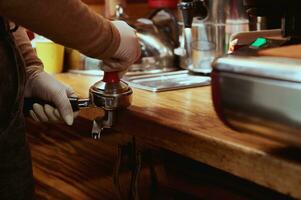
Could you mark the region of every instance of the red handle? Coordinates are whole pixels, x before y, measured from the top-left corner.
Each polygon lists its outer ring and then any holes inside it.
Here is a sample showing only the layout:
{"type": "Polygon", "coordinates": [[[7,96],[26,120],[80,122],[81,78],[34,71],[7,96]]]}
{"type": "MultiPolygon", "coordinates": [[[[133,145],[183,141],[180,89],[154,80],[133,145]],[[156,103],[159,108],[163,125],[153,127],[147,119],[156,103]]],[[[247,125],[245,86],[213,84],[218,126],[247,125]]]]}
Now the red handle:
{"type": "Polygon", "coordinates": [[[121,80],[120,79],[118,75],[118,72],[104,72],[103,81],[107,83],[117,83],[121,80]]]}

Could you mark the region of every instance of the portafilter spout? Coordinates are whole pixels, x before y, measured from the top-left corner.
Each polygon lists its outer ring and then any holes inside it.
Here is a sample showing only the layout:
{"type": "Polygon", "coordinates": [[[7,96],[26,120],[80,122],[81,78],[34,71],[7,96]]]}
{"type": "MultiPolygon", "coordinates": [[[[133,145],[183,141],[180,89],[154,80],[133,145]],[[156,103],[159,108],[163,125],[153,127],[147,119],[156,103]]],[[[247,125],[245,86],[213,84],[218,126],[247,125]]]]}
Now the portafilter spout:
{"type": "Polygon", "coordinates": [[[117,72],[105,72],[104,75],[103,80],[97,82],[90,88],[89,93],[91,103],[98,107],[103,108],[106,114],[102,117],[98,117],[93,121],[92,136],[95,139],[100,139],[102,133],[104,129],[113,127],[116,119],[117,111],[128,107],[131,105],[132,97],[132,89],[124,82],[120,79],[117,72]]]}

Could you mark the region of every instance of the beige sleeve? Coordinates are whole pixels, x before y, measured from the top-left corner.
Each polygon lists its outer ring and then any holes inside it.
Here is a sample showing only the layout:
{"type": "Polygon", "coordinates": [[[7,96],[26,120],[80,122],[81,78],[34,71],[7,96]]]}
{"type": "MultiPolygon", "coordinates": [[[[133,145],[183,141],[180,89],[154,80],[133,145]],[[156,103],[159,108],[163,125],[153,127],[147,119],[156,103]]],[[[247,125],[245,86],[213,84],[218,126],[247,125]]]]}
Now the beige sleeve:
{"type": "Polygon", "coordinates": [[[116,51],[120,43],[120,36],[118,31],[111,22],[92,11],[83,3],[79,0],[10,0],[0,0],[0,15],[4,16],[17,23],[56,42],[68,47],[79,50],[82,53],[95,58],[104,59],[110,58],[116,51]]]}
{"type": "Polygon", "coordinates": [[[32,79],[33,79],[35,75],[36,75],[40,72],[43,71],[43,65],[41,61],[37,56],[36,53],[32,47],[31,43],[24,28],[23,27],[19,27],[16,32],[13,33],[13,35],[15,39],[16,44],[19,50],[22,55],[26,66],[25,68],[27,80],[32,79]]]}

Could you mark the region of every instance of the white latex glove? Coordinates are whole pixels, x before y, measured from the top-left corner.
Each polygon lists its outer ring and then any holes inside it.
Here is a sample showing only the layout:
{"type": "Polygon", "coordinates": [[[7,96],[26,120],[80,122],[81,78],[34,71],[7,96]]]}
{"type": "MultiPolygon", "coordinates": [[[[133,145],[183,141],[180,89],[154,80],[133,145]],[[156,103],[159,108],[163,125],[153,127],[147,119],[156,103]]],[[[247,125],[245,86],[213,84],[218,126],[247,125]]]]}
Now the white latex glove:
{"type": "Polygon", "coordinates": [[[139,59],[141,54],[141,50],[140,46],[139,41],[136,34],[136,30],[129,26],[126,22],[122,21],[112,21],[112,24],[118,29],[121,38],[119,47],[114,55],[109,59],[104,60],[104,64],[102,68],[105,72],[120,71],[119,75],[123,75],[131,65],[139,59]]]}
{"type": "Polygon", "coordinates": [[[72,88],[66,86],[61,83],[55,79],[50,75],[43,71],[35,75],[32,79],[27,81],[25,92],[25,97],[33,97],[50,102],[54,104],[56,108],[53,107],[47,104],[43,106],[39,104],[34,104],[33,108],[30,112],[31,117],[36,121],[48,122],[49,121],[57,121],[63,119],[67,125],[73,125],[74,117],[78,114],[73,112],[68,96],[69,97],[76,97],[76,95],[72,88]]]}

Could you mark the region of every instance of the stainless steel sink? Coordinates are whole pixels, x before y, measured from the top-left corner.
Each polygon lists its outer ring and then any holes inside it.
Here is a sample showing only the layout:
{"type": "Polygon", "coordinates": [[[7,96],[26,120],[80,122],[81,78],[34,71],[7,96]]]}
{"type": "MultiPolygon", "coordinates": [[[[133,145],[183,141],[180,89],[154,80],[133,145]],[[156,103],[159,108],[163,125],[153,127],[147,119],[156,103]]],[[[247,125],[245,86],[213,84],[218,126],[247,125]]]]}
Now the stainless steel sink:
{"type": "Polygon", "coordinates": [[[180,70],[180,71],[160,73],[148,75],[129,76],[125,76],[124,80],[132,87],[150,91],[155,92],[167,91],[172,90],[196,87],[209,85],[211,81],[211,78],[207,76],[203,76],[191,74],[186,70],[180,70]]]}

